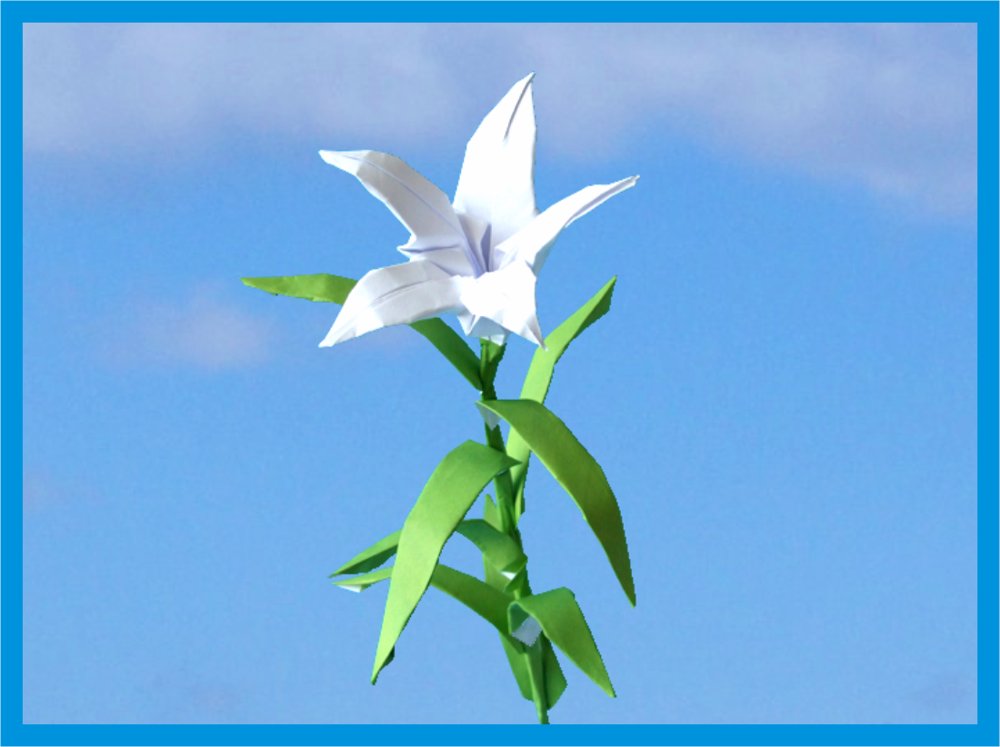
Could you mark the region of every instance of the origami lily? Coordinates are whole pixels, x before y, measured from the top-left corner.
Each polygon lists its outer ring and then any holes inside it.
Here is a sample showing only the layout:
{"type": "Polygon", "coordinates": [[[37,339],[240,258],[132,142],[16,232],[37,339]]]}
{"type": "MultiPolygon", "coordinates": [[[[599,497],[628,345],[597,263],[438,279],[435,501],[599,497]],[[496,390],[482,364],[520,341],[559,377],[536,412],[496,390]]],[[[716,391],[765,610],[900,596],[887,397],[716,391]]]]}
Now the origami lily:
{"type": "Polygon", "coordinates": [[[566,227],[614,195],[634,185],[638,177],[630,177],[614,183],[586,187],[539,213],[536,209],[533,176],[536,131],[532,94],[532,74],[515,84],[481,123],[468,143],[453,203],[442,191],[396,156],[373,151],[319,151],[323,161],[355,176],[369,192],[386,205],[411,234],[408,242],[398,247],[409,261],[373,270],[363,276],[350,293],[321,347],[328,347],[389,325],[406,324],[447,313],[456,313],[465,334],[502,343],[511,332],[542,346],[543,336],[536,317],[535,280],[557,236],[566,227]]]}
{"type": "Polygon", "coordinates": [[[372,151],[320,152],[326,162],[354,176],[410,230],[410,240],[399,248],[408,261],[368,272],[360,280],[329,274],[242,278],[246,285],[272,294],[343,305],[322,346],[330,346],[388,325],[412,324],[480,394],[476,405],[485,422],[485,443],[466,439],[446,454],[434,469],[401,526],[350,559],[330,575],[336,585],[357,592],[388,581],[388,589],[371,678],[373,684],[395,656],[397,642],[428,588],[435,587],[462,604],[496,630],[521,697],[533,703],[539,723],[544,724],[568,685],[558,656],[570,661],[607,695],[615,697],[614,687],[575,593],[565,587],[532,589],[520,526],[526,507],[526,474],[532,457],[556,479],[592,531],[629,603],[635,606],[636,593],[621,508],[603,470],[562,419],[545,406],[555,367],[573,341],[610,310],[616,277],[607,282],[543,340],[536,313],[535,280],[561,230],[609,198],[635,184],[637,177],[582,189],[541,212],[536,209],[533,180],[536,135],[530,75],[517,83],[485,118],[469,141],[454,201],[397,157],[372,151]],[[507,336],[513,333],[537,343],[518,399],[498,398],[496,382],[507,336]],[[474,576],[441,562],[444,547],[458,534],[483,556],[474,576]],[[435,316],[455,312],[466,334],[482,338],[479,357],[457,332],[435,316]],[[494,489],[483,500],[481,518],[473,518],[473,508],[491,482],[494,489]]]}

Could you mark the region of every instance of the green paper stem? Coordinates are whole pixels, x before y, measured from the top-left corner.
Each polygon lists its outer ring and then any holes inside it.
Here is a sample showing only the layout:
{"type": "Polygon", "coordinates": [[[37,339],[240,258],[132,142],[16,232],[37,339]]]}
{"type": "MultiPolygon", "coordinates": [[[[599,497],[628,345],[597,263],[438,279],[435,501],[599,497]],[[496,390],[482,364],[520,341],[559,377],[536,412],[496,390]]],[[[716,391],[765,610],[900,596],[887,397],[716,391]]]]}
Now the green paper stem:
{"type": "MultiPolygon", "coordinates": [[[[480,373],[482,382],[481,401],[496,400],[495,377],[506,348],[486,340],[481,340],[480,373]]],[[[516,522],[514,518],[514,488],[509,472],[500,475],[494,480],[497,496],[497,506],[499,513],[499,528],[502,532],[512,535],[520,543],[520,538],[516,536],[516,522]]],[[[484,423],[487,444],[494,449],[506,452],[502,434],[498,426],[492,428],[484,423]]]]}
{"type": "MultiPolygon", "coordinates": [[[[549,673],[550,660],[555,658],[554,652],[545,648],[544,641],[538,646],[512,651],[510,642],[502,636],[503,645],[514,676],[523,695],[529,694],[535,705],[539,723],[548,724],[548,711],[565,689],[565,680],[560,668],[549,673]]],[[[495,478],[497,501],[494,506],[487,497],[487,504],[495,509],[492,519],[499,530],[512,538],[519,548],[523,548],[515,513],[514,488],[509,471],[495,478]]],[[[496,402],[495,377],[506,348],[486,340],[481,340],[480,372],[483,383],[481,402],[496,402]]],[[[489,584],[512,592],[515,599],[531,594],[526,567],[516,578],[507,579],[486,568],[485,578],[489,584]]],[[[506,450],[500,427],[485,426],[487,444],[496,450],[506,450]]]]}

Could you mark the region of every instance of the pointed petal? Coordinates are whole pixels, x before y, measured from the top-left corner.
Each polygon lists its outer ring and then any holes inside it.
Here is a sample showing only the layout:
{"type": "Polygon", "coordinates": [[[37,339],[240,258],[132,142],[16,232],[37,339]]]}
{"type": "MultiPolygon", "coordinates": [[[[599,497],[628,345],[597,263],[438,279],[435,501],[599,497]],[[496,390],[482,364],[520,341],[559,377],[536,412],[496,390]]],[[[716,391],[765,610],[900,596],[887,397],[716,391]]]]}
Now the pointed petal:
{"type": "Polygon", "coordinates": [[[477,318],[477,317],[466,310],[462,310],[457,313],[458,320],[466,336],[471,336],[472,330],[477,318]]]}
{"type": "MultiPolygon", "coordinates": [[[[536,317],[535,275],[524,262],[513,262],[505,268],[473,278],[461,278],[460,302],[475,317],[480,317],[542,346],[543,337],[536,317]]],[[[500,334],[495,328],[484,325],[483,330],[489,336],[500,334]]],[[[471,331],[475,334],[480,320],[474,320],[471,331]]]]}
{"type": "Polygon", "coordinates": [[[438,247],[463,246],[464,238],[458,219],[446,195],[437,187],[400,159],[389,154],[372,151],[319,151],[325,162],[355,176],[369,192],[386,205],[397,218],[411,233],[411,238],[406,247],[413,249],[426,249],[438,247]]]}
{"type": "Polygon", "coordinates": [[[319,346],[328,347],[386,326],[411,323],[459,308],[460,278],[455,278],[429,262],[417,261],[371,270],[359,280],[348,296],[330,331],[319,346]]]}
{"type": "Polygon", "coordinates": [[[550,247],[563,229],[611,197],[635,185],[638,177],[634,176],[606,185],[595,185],[584,188],[556,203],[534,218],[533,222],[494,249],[500,255],[498,266],[502,267],[517,261],[525,262],[537,275],[546,258],[550,247]]]}
{"type": "Polygon", "coordinates": [[[454,201],[456,210],[488,222],[492,227],[494,245],[508,238],[529,222],[536,213],[533,179],[533,172],[536,132],[533,104],[531,74],[515,84],[484,119],[468,142],[454,201]]]}

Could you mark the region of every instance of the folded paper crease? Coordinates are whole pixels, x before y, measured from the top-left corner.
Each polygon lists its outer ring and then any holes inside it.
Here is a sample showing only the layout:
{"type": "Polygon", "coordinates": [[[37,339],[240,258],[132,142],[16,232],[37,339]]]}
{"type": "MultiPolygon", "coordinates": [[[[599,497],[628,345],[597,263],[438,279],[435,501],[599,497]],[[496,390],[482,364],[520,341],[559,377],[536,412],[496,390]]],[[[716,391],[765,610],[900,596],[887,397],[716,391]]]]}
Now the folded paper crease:
{"type": "Polygon", "coordinates": [[[545,347],[536,309],[536,279],[555,241],[566,227],[611,197],[635,185],[637,177],[586,187],[538,212],[533,181],[536,135],[532,73],[517,82],[485,117],[468,142],[454,200],[395,155],[368,150],[342,151],[321,150],[320,155],[326,163],[352,175],[390,210],[411,235],[399,249],[418,270],[404,270],[405,264],[380,268],[364,276],[352,291],[320,347],[330,347],[386,326],[411,323],[448,313],[456,314],[464,334],[502,344],[511,333],[545,347]]]}

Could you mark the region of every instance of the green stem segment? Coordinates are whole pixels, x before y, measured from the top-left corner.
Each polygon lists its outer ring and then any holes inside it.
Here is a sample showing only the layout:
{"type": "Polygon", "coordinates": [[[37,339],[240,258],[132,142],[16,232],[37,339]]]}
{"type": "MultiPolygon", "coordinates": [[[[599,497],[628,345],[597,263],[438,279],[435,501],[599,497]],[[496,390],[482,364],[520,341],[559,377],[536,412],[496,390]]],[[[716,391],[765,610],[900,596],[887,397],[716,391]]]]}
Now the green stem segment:
{"type": "MultiPolygon", "coordinates": [[[[549,724],[544,657],[544,635],[540,637],[531,647],[526,647],[521,655],[525,657],[530,678],[532,697],[540,724],[549,724]]],[[[517,515],[515,509],[515,493],[509,471],[505,471],[494,480],[497,497],[497,507],[502,531],[510,536],[523,551],[522,540],[517,527],[517,515]]],[[[481,400],[485,401],[496,400],[495,379],[497,370],[506,348],[484,340],[481,344],[480,373],[483,387],[481,400]]],[[[485,429],[487,445],[501,451],[506,451],[504,440],[499,426],[491,428],[486,424],[485,429]]],[[[510,589],[515,599],[531,595],[526,568],[510,589]]]]}

